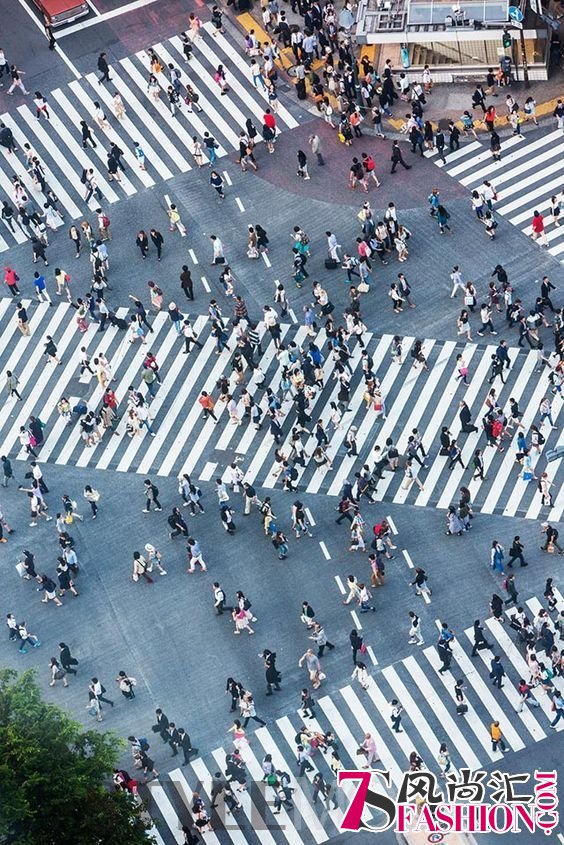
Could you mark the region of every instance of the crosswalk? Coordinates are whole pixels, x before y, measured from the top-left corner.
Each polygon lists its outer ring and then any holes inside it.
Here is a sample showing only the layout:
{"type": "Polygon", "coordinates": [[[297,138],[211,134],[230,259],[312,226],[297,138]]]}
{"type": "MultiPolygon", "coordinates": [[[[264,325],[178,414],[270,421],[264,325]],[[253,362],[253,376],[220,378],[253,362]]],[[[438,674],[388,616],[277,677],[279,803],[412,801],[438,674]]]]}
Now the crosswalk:
{"type": "MultiPolygon", "coordinates": [[[[18,331],[14,305],[9,299],[0,299],[0,372],[15,371],[24,401],[6,398],[0,412],[0,452],[24,460],[26,454],[19,449],[18,432],[32,413],[45,423],[45,440],[40,453],[41,462],[168,476],[188,473],[207,482],[238,458],[249,482],[269,490],[279,485],[264,388],[257,386],[257,375],[245,368],[245,386],[263,410],[262,429],[243,416],[244,408],[229,364],[236,345],[235,329],[228,329],[230,350],[217,355],[207,318],[199,315],[193,325],[203,347],[183,355],[184,344],[164,312],[151,317],[153,330],[146,345],[130,344],[130,335],[110,325],[102,334],[93,322],[84,335],[76,330],[74,309],[66,303],[23,303],[29,306],[31,337],[22,337],[18,331]],[[111,384],[119,403],[117,428],[90,449],[84,446],[76,413],[70,423],[58,415],[57,403],[64,395],[74,406],[80,397],[92,411],[99,412],[104,388],[87,372],[79,378],[82,346],[94,359],[99,352],[107,357],[115,380],[111,384]],[[229,421],[226,405],[218,400],[215,411],[221,424],[203,420],[197,399],[203,389],[217,398],[217,381],[224,374],[231,377],[232,390],[239,403],[240,426],[229,421]],[[130,439],[125,426],[128,391],[131,384],[147,397],[155,435],[151,439],[146,431],[130,439]],[[154,399],[149,396],[141,378],[142,365],[148,349],[155,353],[163,380],[154,399]],[[54,337],[63,366],[49,364],[42,354],[46,335],[54,337]]],[[[372,449],[392,438],[402,456],[413,428],[420,431],[429,469],[416,467],[425,489],[404,488],[402,466],[394,473],[387,471],[378,484],[376,500],[444,508],[459,498],[459,486],[468,485],[476,511],[559,520],[564,509],[561,460],[547,466],[556,494],[552,508],[543,508],[536,482],[519,479],[514,438],[504,440],[505,452],[487,446],[482,431],[459,436],[463,463],[468,467],[476,448],[483,448],[486,480],[471,481],[471,471],[457,465],[449,471],[447,458],[438,454],[440,429],[446,425],[454,438],[460,434],[459,401],[464,398],[478,424],[485,413],[491,358],[496,346],[424,340],[423,348],[430,371],[413,368],[408,351],[415,338],[404,338],[404,362],[400,365],[391,357],[392,335],[364,335],[386,402],[385,419],[366,406],[360,347],[353,348],[350,405],[336,430],[330,422],[339,389],[324,329],[314,339],[325,356],[323,388],[317,388],[308,408],[313,423],[321,418],[330,439],[326,451],[333,465],[318,467],[312,458],[314,438],[305,435],[306,467],[296,466],[298,490],[339,496],[343,483],[368,461],[372,466],[372,449]],[[463,353],[472,378],[466,389],[457,378],[456,354],[463,353]],[[348,429],[355,425],[358,457],[349,457],[344,443],[348,429]]],[[[497,381],[498,402],[507,409],[509,397],[519,401],[525,433],[539,418],[540,400],[549,392],[548,374],[537,370],[537,352],[512,348],[509,352],[512,364],[504,385],[497,381]]],[[[262,330],[262,355],[259,359],[266,389],[280,390],[281,368],[271,336],[262,330]]],[[[545,423],[543,429],[546,441],[532,460],[539,473],[545,466],[543,451],[564,444],[564,435],[545,423]]],[[[282,404],[283,454],[289,454],[291,431],[297,420],[290,395],[282,404]]],[[[303,325],[282,324],[282,339],[306,347],[310,339],[303,325]]],[[[554,399],[552,412],[555,425],[561,422],[563,401],[559,394],[554,399]]],[[[116,314],[125,318],[128,309],[122,308],[116,314]]]]}
{"type": "Polygon", "coordinates": [[[531,220],[536,209],[543,215],[548,242],[548,252],[564,262],[564,226],[555,226],[550,213],[550,198],[555,195],[562,201],[562,189],[564,170],[564,133],[559,129],[530,140],[529,136],[513,136],[503,140],[501,146],[502,157],[501,162],[493,162],[488,144],[477,141],[462,145],[459,150],[447,154],[445,165],[434,150],[425,154],[437,165],[471,191],[480,189],[485,179],[491,182],[499,196],[494,205],[494,214],[505,218],[527,235],[532,235],[531,220]]]}
{"type": "MultiPolygon", "coordinates": [[[[193,135],[201,141],[205,130],[218,142],[217,157],[221,158],[238,149],[238,135],[249,117],[255,124],[261,141],[262,116],[268,104],[266,92],[251,85],[248,61],[238,47],[233,46],[228,34],[212,37],[209,23],[203,26],[203,37],[196,42],[192,59],[186,63],[179,36],[152,45],[165,69],[158,76],[161,97],[156,102],[148,92],[149,58],[143,50],[112,64],[112,82],[98,85],[98,77],[94,72],[50,92],[47,98],[51,121],[38,120],[27,101],[0,118],[13,132],[19,152],[10,154],[4,147],[0,147],[0,192],[13,202],[13,173],[22,177],[30,197],[42,212],[45,198],[26,170],[22,145],[29,143],[44,166],[46,180],[59,199],[61,210],[72,219],[83,217],[87,207],[84,201],[85,189],[79,178],[83,168],[93,168],[106,206],[194,168],[193,135]],[[181,95],[188,82],[199,97],[200,111],[189,112],[183,103],[172,117],[166,92],[170,82],[167,66],[169,62],[180,70],[181,95]],[[121,173],[121,182],[108,181],[106,162],[108,147],[114,141],[124,152],[125,173],[121,173]],[[226,70],[230,92],[223,97],[212,75],[221,63],[226,70]],[[84,119],[91,128],[97,147],[82,148],[80,123],[84,119]],[[120,93],[126,114],[119,120],[112,110],[114,92],[120,93]],[[94,118],[95,102],[99,103],[107,119],[108,128],[100,128],[94,118]],[[145,156],[146,170],[140,170],[133,151],[135,142],[140,144],[145,156]]],[[[0,232],[0,252],[27,239],[16,223],[14,233],[3,220],[0,232]]],[[[278,131],[298,126],[298,122],[281,102],[276,117],[278,131]]],[[[91,198],[88,206],[94,210],[100,203],[91,198]]]]}
{"type": "MultiPolygon", "coordinates": [[[[497,763],[505,757],[500,750],[493,751],[489,735],[489,725],[498,719],[510,752],[519,752],[553,736],[551,698],[538,686],[532,693],[539,706],[516,712],[520,700],[516,688],[520,678],[529,679],[530,671],[509,627],[489,618],[485,637],[494,645],[494,651],[479,651],[476,658],[469,657],[474,634],[471,627],[459,633],[453,647],[452,668],[439,675],[440,661],[435,646],[437,630],[421,631],[426,642],[409,656],[373,675],[367,690],[349,684],[330,695],[317,693],[315,719],[304,718],[298,710],[250,733],[250,745],[240,748],[247,767],[248,792],[237,793],[244,808],[237,814],[226,816],[221,797],[217,813],[212,812],[213,833],[205,833],[206,842],[237,845],[285,841],[291,845],[319,845],[338,835],[348,792],[338,795],[339,808],[325,810],[321,798],[316,807],[312,802],[312,779],[319,770],[329,784],[335,780],[329,767],[331,754],[316,751],[311,760],[315,770],[297,778],[295,737],[304,723],[307,729],[334,733],[344,768],[359,768],[365,761],[355,753],[366,732],[372,733],[380,759],[373,767],[390,770],[395,795],[413,750],[424,760],[424,767],[439,774],[438,758],[440,743],[447,742],[454,774],[463,766],[475,770],[497,763]],[[265,754],[271,754],[275,767],[292,775],[294,809],[283,809],[279,816],[273,816],[274,791],[264,783],[261,765],[265,754]],[[493,689],[489,676],[490,662],[494,653],[501,656],[506,676],[502,690],[493,689]],[[396,698],[404,707],[400,733],[393,732],[389,714],[391,700],[396,698]],[[464,678],[464,697],[469,711],[462,717],[457,715],[454,687],[460,677],[464,678]]],[[[191,824],[192,791],[198,791],[209,807],[211,775],[224,770],[228,739],[222,747],[182,768],[178,768],[143,789],[159,845],[183,841],[179,826],[191,824]]],[[[542,605],[535,596],[522,604],[532,620],[542,605]]],[[[564,690],[564,679],[555,677],[555,688],[564,690]]],[[[555,590],[559,609],[564,608],[563,596],[555,590]]],[[[330,673],[330,657],[323,665],[330,673]]],[[[556,727],[556,732],[564,729],[562,720],[556,727]]],[[[538,660],[546,660],[544,653],[538,652],[538,660]]]]}

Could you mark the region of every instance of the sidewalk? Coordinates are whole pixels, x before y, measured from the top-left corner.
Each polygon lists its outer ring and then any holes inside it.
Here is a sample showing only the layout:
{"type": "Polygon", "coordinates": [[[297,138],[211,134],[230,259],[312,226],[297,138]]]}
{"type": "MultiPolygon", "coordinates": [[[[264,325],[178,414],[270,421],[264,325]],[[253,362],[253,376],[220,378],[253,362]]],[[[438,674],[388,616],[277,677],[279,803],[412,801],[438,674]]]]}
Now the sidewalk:
{"type": "MultiPolygon", "coordinates": [[[[550,79],[543,81],[532,81],[527,89],[523,81],[515,82],[508,88],[500,88],[497,96],[487,98],[488,102],[493,102],[501,119],[505,114],[505,94],[510,92],[520,105],[523,126],[535,127],[532,119],[521,111],[526,99],[531,95],[536,102],[536,114],[538,121],[551,118],[558,99],[564,99],[564,67],[554,71],[550,79]]],[[[460,115],[467,109],[476,119],[476,133],[488,132],[480,117],[482,111],[474,110],[470,99],[476,85],[472,83],[446,84],[434,84],[432,93],[428,95],[423,118],[429,120],[435,125],[440,121],[453,119],[461,129],[460,115]]],[[[261,43],[271,40],[272,36],[265,31],[255,9],[256,18],[249,12],[235,15],[235,19],[245,34],[252,28],[261,43]]],[[[405,116],[409,111],[409,102],[395,101],[393,118],[383,118],[383,125],[391,130],[387,136],[393,139],[405,121],[405,116]]],[[[276,62],[279,69],[287,77],[290,84],[294,84],[293,78],[287,73],[294,64],[294,57],[291,48],[280,48],[280,58],[276,62]]],[[[367,55],[373,60],[378,45],[360,45],[358,54],[367,55]]],[[[301,18],[292,14],[288,6],[285,10],[290,23],[295,16],[297,23],[302,23],[301,18]]],[[[316,60],[311,67],[317,71],[324,63],[320,60],[316,60]]],[[[317,110],[310,102],[309,111],[317,115],[317,110]]],[[[519,76],[523,71],[519,68],[519,76]]],[[[310,90],[306,79],[306,87],[310,90]]],[[[500,123],[501,130],[505,127],[500,123]]]]}

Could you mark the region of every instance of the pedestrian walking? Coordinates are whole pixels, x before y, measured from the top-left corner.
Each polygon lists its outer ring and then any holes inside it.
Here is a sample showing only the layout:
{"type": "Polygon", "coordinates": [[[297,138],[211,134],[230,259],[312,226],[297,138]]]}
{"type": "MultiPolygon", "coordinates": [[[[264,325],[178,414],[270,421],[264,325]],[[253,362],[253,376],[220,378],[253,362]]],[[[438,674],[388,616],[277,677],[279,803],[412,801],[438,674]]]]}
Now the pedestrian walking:
{"type": "Polygon", "coordinates": [[[490,736],[492,743],[492,751],[497,751],[498,745],[502,752],[509,750],[505,744],[502,731],[500,727],[499,721],[494,721],[490,727],[490,736]]]}
{"type": "Polygon", "coordinates": [[[98,81],[100,85],[101,84],[106,81],[111,81],[113,77],[110,77],[110,69],[109,65],[107,61],[107,53],[102,51],[99,55],[97,62],[97,67],[99,71],[102,75],[98,81]]]}

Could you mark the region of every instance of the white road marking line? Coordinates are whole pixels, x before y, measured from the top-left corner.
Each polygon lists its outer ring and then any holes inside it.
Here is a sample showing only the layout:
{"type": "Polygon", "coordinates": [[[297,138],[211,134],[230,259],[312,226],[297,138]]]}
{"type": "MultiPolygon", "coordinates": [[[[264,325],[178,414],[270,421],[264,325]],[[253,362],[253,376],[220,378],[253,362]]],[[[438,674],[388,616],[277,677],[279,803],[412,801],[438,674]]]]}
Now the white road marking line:
{"type": "Polygon", "coordinates": [[[330,555],[325,543],[322,541],[320,541],[319,544],[323,554],[326,560],[331,560],[331,555],[330,555]]]}
{"type": "Polygon", "coordinates": [[[341,594],[344,595],[346,594],[346,590],[343,584],[341,577],[339,575],[335,575],[337,576],[334,576],[338,587],[341,594]]]}
{"type": "Polygon", "coordinates": [[[209,481],[213,476],[215,472],[218,465],[214,462],[207,462],[202,471],[199,477],[199,480],[204,481],[209,481]]]}
{"type": "Polygon", "coordinates": [[[239,208],[242,213],[246,210],[245,209],[241,200],[239,197],[235,197],[235,201],[239,208]]]}
{"type": "Polygon", "coordinates": [[[378,665],[378,661],[371,646],[367,646],[366,651],[369,656],[371,661],[373,665],[378,665]]]}
{"type": "Polygon", "coordinates": [[[414,568],[414,564],[409,553],[406,549],[403,549],[402,552],[407,563],[410,568],[414,568]]]}
{"type": "Polygon", "coordinates": [[[205,276],[201,276],[201,280],[204,288],[207,293],[211,293],[211,289],[209,284],[205,276]]]}
{"type": "Polygon", "coordinates": [[[352,611],[350,611],[355,627],[358,631],[363,629],[358,615],[353,609],[352,611]]]}
{"type": "Polygon", "coordinates": [[[269,258],[267,254],[263,251],[261,254],[264,262],[267,268],[268,268],[272,267],[272,265],[269,258]]]}
{"type": "Polygon", "coordinates": [[[397,529],[393,520],[391,516],[387,516],[386,518],[392,532],[392,534],[397,535],[398,533],[397,529]]]}
{"type": "Polygon", "coordinates": [[[224,180],[228,186],[232,186],[232,181],[230,176],[228,172],[227,171],[223,171],[223,176],[224,180]]]}
{"type": "Polygon", "coordinates": [[[308,520],[311,526],[315,526],[317,524],[316,523],[311,513],[310,509],[307,506],[304,510],[308,520]]]}
{"type": "Polygon", "coordinates": [[[296,324],[298,321],[295,314],[294,310],[291,308],[289,308],[288,311],[289,316],[291,317],[293,323],[296,324]]]}
{"type": "Polygon", "coordinates": [[[196,255],[193,249],[191,247],[188,251],[189,254],[191,259],[194,264],[194,265],[198,265],[198,260],[196,255]]]}

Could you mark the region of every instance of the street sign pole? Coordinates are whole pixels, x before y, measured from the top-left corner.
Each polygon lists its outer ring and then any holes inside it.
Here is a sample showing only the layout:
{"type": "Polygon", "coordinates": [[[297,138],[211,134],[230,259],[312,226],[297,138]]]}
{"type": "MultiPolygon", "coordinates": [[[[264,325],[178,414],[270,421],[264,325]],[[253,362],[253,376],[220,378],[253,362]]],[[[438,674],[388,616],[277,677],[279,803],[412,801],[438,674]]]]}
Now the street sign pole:
{"type": "Polygon", "coordinates": [[[522,26],[520,29],[520,42],[522,61],[523,71],[523,75],[525,83],[526,88],[530,88],[530,82],[529,77],[525,43],[523,28],[522,26]]]}

